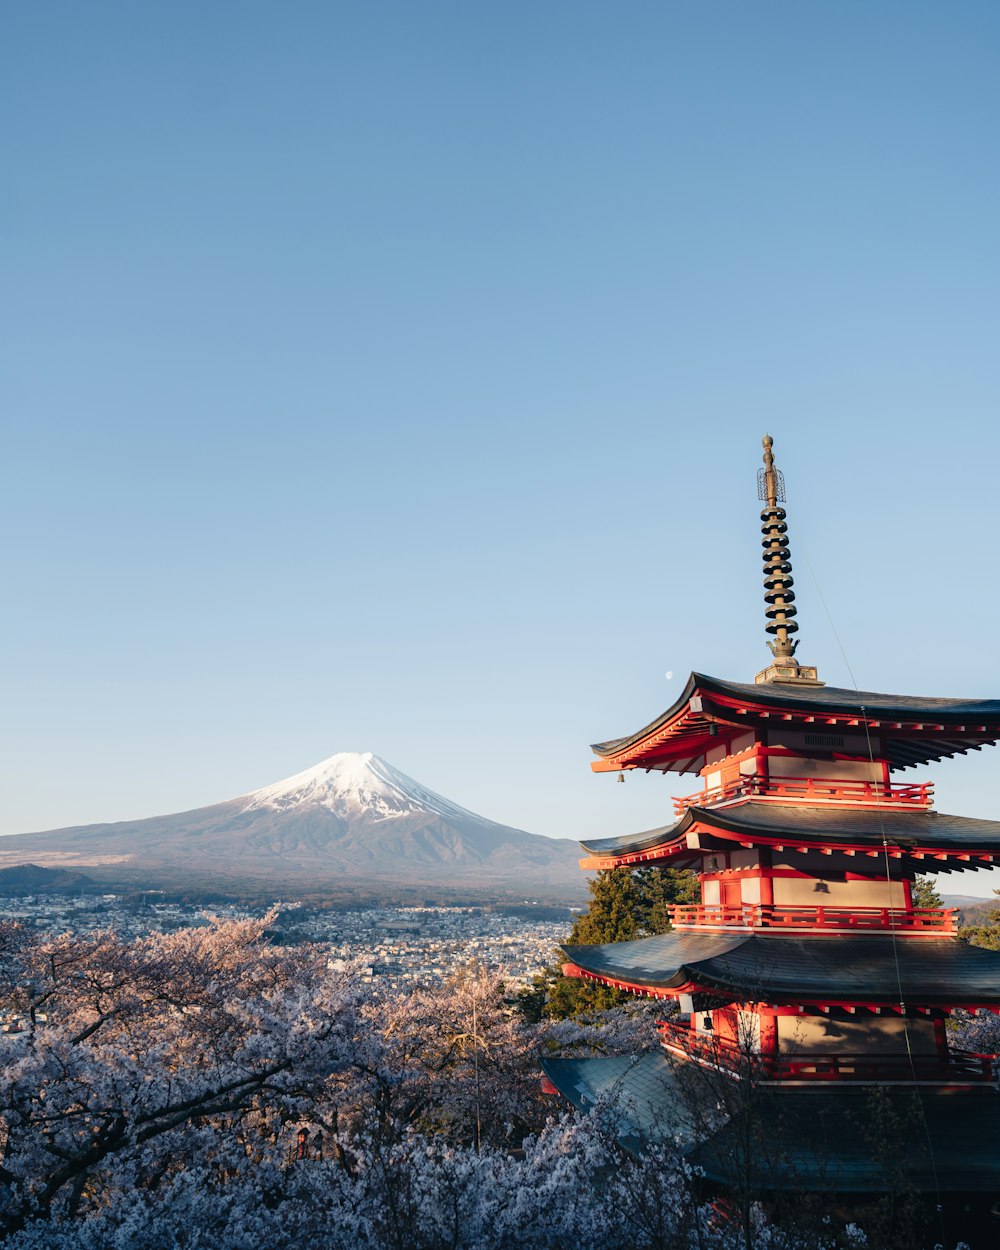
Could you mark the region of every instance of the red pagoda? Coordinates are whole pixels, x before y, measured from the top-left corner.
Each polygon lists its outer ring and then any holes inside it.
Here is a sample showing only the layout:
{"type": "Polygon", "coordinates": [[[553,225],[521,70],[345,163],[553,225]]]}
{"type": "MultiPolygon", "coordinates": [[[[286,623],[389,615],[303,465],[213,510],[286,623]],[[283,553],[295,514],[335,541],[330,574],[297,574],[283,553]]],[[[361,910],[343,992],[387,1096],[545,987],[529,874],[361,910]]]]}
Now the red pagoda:
{"type": "Polygon", "coordinates": [[[913,906],[915,877],[970,871],[1000,863],[1000,822],[937,813],[930,780],[898,781],[898,772],[992,744],[1000,740],[1000,700],[927,698],[832,688],[796,659],[796,616],[782,481],[768,436],[759,477],[766,612],[772,662],[748,684],[693,673],[675,705],[637,732],[595,745],[594,771],[698,774],[701,789],[673,801],[674,823],[645,832],[584,843],[584,869],[661,865],[694,869],[701,881],[701,903],[674,908],[672,932],[610,945],[566,947],[563,973],[678,1004],[679,1012],[661,1026],[662,1050],[638,1059],[550,1059],[543,1062],[551,1085],[581,1109],[609,1090],[620,1096],[626,1142],[668,1134],[721,1190],[751,1180],[763,1196],[790,1187],[858,1196],[879,1194],[890,1184],[877,1142],[862,1129],[875,1087],[913,1128],[890,1148],[908,1183],[943,1208],[978,1213],[962,1230],[983,1226],[1000,1193],[1000,1101],[994,1084],[994,1056],[968,1053],[949,1042],[948,1018],[957,1010],[1000,1012],[1000,953],[971,946],[957,936],[956,911],[913,906]],[[696,1122],[681,1098],[684,1079],[699,1073],[754,1086],[774,1150],[740,1150],[739,1102],[718,1103],[714,1123],[696,1122]]]}

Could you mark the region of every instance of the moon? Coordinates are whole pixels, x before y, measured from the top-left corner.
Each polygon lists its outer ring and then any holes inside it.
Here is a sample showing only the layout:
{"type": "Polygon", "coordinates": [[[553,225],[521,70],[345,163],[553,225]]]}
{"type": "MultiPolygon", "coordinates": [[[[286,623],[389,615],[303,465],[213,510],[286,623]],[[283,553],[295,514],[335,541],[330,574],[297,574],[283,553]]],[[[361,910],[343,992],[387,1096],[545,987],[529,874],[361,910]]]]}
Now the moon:
{"type": "Polygon", "coordinates": [[[668,670],[665,674],[666,679],[668,680],[672,680],[673,678],[673,672],[668,670]]]}

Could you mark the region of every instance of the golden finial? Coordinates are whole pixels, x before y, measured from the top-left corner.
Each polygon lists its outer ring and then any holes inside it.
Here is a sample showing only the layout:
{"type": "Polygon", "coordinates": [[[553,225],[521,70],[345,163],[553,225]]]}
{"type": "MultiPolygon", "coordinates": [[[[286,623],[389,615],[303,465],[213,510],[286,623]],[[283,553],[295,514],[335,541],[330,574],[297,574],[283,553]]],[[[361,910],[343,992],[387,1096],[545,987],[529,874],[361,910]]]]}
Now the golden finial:
{"type": "Polygon", "coordinates": [[[773,438],[767,433],[761,442],[764,448],[764,489],[761,496],[771,508],[777,505],[780,480],[781,493],[784,498],[783,481],[779,471],[775,469],[772,449],[773,445],[773,438]]]}
{"type": "Polygon", "coordinates": [[[768,645],[774,657],[774,663],[757,675],[756,682],[803,682],[818,685],[816,669],[799,665],[793,657],[798,643],[790,636],[798,631],[790,556],[785,509],[779,505],[786,499],[783,475],[773,462],[773,440],[769,434],[762,439],[764,467],[758,471],[758,493],[765,506],[761,511],[765,598],[767,623],[766,630],[775,637],[768,645]]]}

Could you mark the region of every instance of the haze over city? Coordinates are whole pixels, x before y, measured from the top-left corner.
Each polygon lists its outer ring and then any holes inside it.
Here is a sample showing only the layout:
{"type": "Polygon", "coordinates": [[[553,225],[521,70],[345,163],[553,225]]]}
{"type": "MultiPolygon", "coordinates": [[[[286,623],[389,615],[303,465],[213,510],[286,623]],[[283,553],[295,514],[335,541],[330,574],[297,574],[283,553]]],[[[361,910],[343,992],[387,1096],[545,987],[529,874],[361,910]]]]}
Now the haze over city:
{"type": "MultiPolygon", "coordinates": [[[[2,650],[4,834],[189,810],[248,793],[339,752],[373,752],[474,813],[534,833],[576,839],[663,824],[692,778],[591,776],[588,744],[638,729],[673,702],[691,668],[744,681],[766,664],[755,475],[766,430],[786,477],[803,658],[830,684],[925,695],[998,695],[997,460],[997,14],[994,6],[964,5],[961,23],[937,8],[892,3],[871,7],[584,5],[297,7],[294,20],[268,6],[106,7],[102,23],[78,6],[12,9],[4,18],[5,213],[3,575],[7,606],[2,650]]],[[[943,810],[995,817],[995,763],[988,752],[926,768],[943,810]]],[[[987,895],[990,873],[951,887],[987,895]]]]}

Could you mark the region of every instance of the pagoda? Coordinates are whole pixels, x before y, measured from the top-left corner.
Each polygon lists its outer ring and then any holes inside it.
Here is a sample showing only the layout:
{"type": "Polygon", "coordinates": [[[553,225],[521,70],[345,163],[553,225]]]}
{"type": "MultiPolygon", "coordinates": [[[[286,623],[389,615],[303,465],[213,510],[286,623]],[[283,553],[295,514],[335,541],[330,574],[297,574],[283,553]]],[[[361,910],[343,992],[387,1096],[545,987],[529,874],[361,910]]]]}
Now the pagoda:
{"type": "Polygon", "coordinates": [[[749,683],[692,673],[674,705],[636,733],[595,744],[593,771],[697,774],[701,788],[673,801],[673,822],[648,831],[584,842],[583,869],[658,866],[694,869],[701,881],[701,903],[674,907],[670,933],[606,945],[566,946],[563,973],[677,1005],[660,1025],[661,1049],[637,1059],[545,1059],[546,1086],[585,1110],[610,1090],[620,1101],[625,1144],[667,1135],[721,1192],[749,1182],[764,1196],[792,1188],[861,1197],[886,1192],[893,1155],[906,1181],[934,1207],[960,1212],[963,1236],[988,1226],[1000,1192],[1000,1100],[995,1085],[995,1056],[969,1053],[950,1042],[948,1020],[956,1010],[1000,1013],[1000,953],[971,946],[957,934],[957,911],[914,906],[915,878],[967,872],[1000,864],[1000,822],[938,813],[930,779],[900,781],[899,773],[1000,741],[1000,701],[882,694],[828,686],[796,657],[797,622],[783,484],[768,436],[759,480],[769,665],[749,683]],[[882,1144],[864,1129],[874,1089],[886,1101],[904,1139],[882,1144]],[[748,1149],[743,1094],[750,1085],[765,1127],[762,1143],[748,1149]],[[709,1117],[695,1116],[685,1092],[703,1076],[715,1080],[709,1117]]]}

